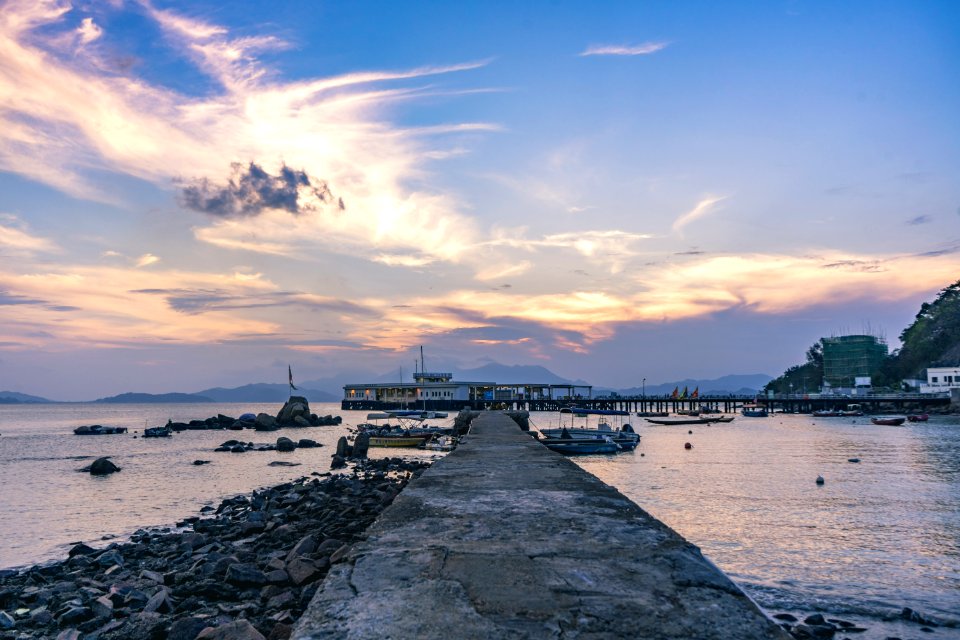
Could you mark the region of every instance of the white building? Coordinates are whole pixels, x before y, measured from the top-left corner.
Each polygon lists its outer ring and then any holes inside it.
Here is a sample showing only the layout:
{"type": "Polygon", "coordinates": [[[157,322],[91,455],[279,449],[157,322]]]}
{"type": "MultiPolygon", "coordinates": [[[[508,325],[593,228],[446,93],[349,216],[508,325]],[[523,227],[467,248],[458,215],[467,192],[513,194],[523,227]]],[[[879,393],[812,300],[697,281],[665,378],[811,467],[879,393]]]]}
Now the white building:
{"type": "Polygon", "coordinates": [[[953,389],[960,389],[960,367],[931,367],[927,369],[927,378],[926,383],[920,385],[920,393],[938,393],[949,392],[953,389]]]}

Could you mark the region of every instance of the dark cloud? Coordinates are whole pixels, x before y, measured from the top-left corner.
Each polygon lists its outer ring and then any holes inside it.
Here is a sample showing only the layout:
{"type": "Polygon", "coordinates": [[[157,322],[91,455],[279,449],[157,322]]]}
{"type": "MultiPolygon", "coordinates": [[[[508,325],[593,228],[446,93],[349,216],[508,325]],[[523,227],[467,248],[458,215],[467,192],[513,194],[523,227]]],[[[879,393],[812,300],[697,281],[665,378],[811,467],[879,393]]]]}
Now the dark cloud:
{"type": "Polygon", "coordinates": [[[197,179],[182,187],[180,195],[181,204],[185,207],[219,217],[240,217],[257,215],[265,209],[281,209],[296,215],[315,208],[314,199],[303,195],[312,196],[321,202],[336,206],[340,210],[346,210],[342,198],[335,198],[324,181],[311,178],[305,171],[292,169],[284,164],[277,175],[272,175],[253,161],[245,166],[238,163],[232,163],[232,174],[226,186],[213,184],[206,178],[197,179]]]}
{"type": "Polygon", "coordinates": [[[134,293],[164,296],[168,305],[176,311],[187,314],[196,314],[212,311],[250,309],[297,305],[309,311],[333,311],[358,315],[374,315],[371,309],[346,300],[335,299],[325,300],[313,300],[296,292],[282,291],[251,295],[240,295],[217,289],[140,289],[130,291],[134,293]]]}
{"type": "Polygon", "coordinates": [[[869,272],[883,272],[887,270],[875,262],[870,262],[855,260],[845,260],[821,265],[821,268],[830,269],[841,269],[850,271],[869,272]]]}
{"type": "Polygon", "coordinates": [[[906,221],[906,224],[914,226],[919,225],[926,224],[932,221],[931,217],[927,215],[920,215],[906,221]]]}
{"type": "Polygon", "coordinates": [[[46,304],[46,301],[24,297],[14,294],[10,294],[0,290],[0,306],[25,305],[41,305],[46,304]]]}
{"type": "Polygon", "coordinates": [[[954,243],[954,244],[946,246],[942,248],[920,253],[914,254],[917,257],[936,257],[958,253],[960,253],[960,243],[954,243]]]}
{"type": "Polygon", "coordinates": [[[705,251],[697,250],[688,250],[690,251],[676,252],[675,251],[674,255],[681,256],[692,256],[703,255],[707,253],[705,251]]]}
{"type": "Polygon", "coordinates": [[[66,305],[48,305],[47,309],[55,311],[60,311],[64,312],[73,311],[77,311],[81,309],[78,307],[66,305]]]}

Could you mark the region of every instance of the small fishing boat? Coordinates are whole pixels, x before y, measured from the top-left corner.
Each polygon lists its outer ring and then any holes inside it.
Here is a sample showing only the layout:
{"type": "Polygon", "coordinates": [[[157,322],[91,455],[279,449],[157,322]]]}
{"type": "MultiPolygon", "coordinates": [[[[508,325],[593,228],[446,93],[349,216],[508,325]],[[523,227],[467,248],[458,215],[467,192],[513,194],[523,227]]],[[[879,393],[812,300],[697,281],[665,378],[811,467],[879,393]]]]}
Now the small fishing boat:
{"type": "Polygon", "coordinates": [[[549,439],[561,438],[564,431],[573,438],[583,438],[592,439],[609,437],[619,446],[621,450],[632,451],[639,445],[640,436],[629,423],[622,423],[622,416],[629,416],[630,412],[624,411],[587,409],[576,407],[560,409],[560,426],[556,428],[539,429],[541,433],[549,439]],[[605,418],[600,418],[596,428],[589,427],[588,421],[590,415],[607,416],[617,416],[621,421],[615,428],[606,422],[605,418]],[[582,427],[578,428],[573,426],[573,416],[587,419],[582,427]],[[571,415],[570,426],[568,427],[563,424],[564,416],[571,415]]]}
{"type": "Polygon", "coordinates": [[[925,422],[929,420],[929,415],[925,413],[923,414],[911,414],[906,417],[909,422],[925,422]]]}
{"type": "Polygon", "coordinates": [[[642,411],[637,413],[637,417],[668,417],[670,412],[663,411],[642,411]]]}
{"type": "Polygon", "coordinates": [[[768,417],[768,410],[763,406],[756,404],[745,404],[741,410],[741,414],[746,417],[768,417]]]}
{"type": "Polygon", "coordinates": [[[875,425],[888,426],[900,426],[905,422],[907,418],[903,416],[879,416],[871,418],[871,422],[875,425]]]}
{"type": "Polygon", "coordinates": [[[646,421],[653,424],[668,426],[693,425],[698,425],[711,424],[721,422],[728,422],[733,419],[725,420],[719,417],[697,417],[695,418],[663,419],[656,419],[646,418],[646,421]]]}
{"type": "Polygon", "coordinates": [[[609,437],[588,437],[574,438],[567,433],[566,437],[548,438],[540,439],[540,442],[553,451],[567,455],[606,454],[620,452],[620,446],[609,437]]]}
{"type": "Polygon", "coordinates": [[[840,411],[831,409],[829,410],[817,410],[812,412],[812,416],[817,417],[839,417],[843,414],[840,411]]]}
{"type": "Polygon", "coordinates": [[[405,435],[379,435],[370,437],[369,442],[369,447],[398,447],[413,448],[421,446],[427,440],[428,436],[418,436],[403,434],[405,435]]]}
{"type": "Polygon", "coordinates": [[[144,438],[157,437],[170,437],[173,431],[169,428],[164,426],[165,427],[156,427],[148,428],[144,429],[143,436],[144,438]]]}
{"type": "Polygon", "coordinates": [[[716,419],[716,422],[721,423],[729,423],[734,421],[735,417],[736,416],[721,416],[716,419]]]}
{"type": "Polygon", "coordinates": [[[425,449],[435,451],[452,451],[456,446],[456,440],[454,437],[446,435],[432,437],[421,446],[425,449]]]}

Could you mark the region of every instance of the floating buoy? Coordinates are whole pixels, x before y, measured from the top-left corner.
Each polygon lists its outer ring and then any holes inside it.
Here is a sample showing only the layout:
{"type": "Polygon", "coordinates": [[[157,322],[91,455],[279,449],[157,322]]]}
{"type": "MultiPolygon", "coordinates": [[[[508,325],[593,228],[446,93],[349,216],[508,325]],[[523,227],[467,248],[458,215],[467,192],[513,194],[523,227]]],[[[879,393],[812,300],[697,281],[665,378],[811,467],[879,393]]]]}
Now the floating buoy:
{"type": "Polygon", "coordinates": [[[688,434],[693,434],[692,430],[688,430],[688,434]]]}
{"type": "Polygon", "coordinates": [[[640,454],[641,457],[645,457],[645,454],[643,453],[640,454]]]}
{"type": "Polygon", "coordinates": [[[820,475],[818,475],[816,479],[816,484],[819,485],[823,485],[825,481],[823,477],[820,475]]]}
{"type": "Polygon", "coordinates": [[[684,444],[684,446],[686,450],[692,449],[692,444],[688,442],[684,444]]]}
{"type": "Polygon", "coordinates": [[[850,458],[849,457],[848,462],[855,463],[859,463],[861,459],[857,458],[850,458]]]}

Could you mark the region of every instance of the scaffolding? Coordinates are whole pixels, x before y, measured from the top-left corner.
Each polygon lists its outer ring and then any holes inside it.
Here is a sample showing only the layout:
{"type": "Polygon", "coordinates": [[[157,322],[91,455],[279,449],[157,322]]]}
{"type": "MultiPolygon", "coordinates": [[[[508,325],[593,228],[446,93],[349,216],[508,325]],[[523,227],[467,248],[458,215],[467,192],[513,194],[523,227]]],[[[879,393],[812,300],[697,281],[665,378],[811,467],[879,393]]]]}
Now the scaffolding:
{"type": "Polygon", "coordinates": [[[857,387],[857,378],[869,378],[875,374],[888,354],[888,346],[882,338],[870,335],[849,335],[823,339],[824,387],[857,387]]]}

